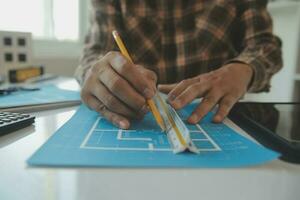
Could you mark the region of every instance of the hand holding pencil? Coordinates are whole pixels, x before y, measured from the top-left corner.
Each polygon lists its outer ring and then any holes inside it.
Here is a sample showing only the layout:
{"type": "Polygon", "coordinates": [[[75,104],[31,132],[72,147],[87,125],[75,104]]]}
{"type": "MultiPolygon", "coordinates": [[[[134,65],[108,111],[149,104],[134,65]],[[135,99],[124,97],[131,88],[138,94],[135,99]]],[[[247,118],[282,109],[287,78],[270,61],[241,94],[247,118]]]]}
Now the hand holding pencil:
{"type": "Polygon", "coordinates": [[[109,52],[102,57],[86,72],[84,81],[82,86],[81,95],[83,102],[90,108],[97,111],[104,117],[115,125],[123,129],[128,129],[130,126],[130,119],[141,119],[149,110],[147,101],[155,95],[156,91],[156,83],[157,79],[155,73],[141,66],[135,64],[127,57],[118,52],[109,52]]]}
{"type": "MultiPolygon", "coordinates": [[[[151,98],[149,99],[147,99],[147,103],[157,123],[163,131],[165,128],[164,123],[162,118],[155,104],[151,98]]],[[[122,40],[117,31],[113,31],[112,33],[115,40],[122,54],[132,63],[134,63],[133,62],[122,40]]]]}

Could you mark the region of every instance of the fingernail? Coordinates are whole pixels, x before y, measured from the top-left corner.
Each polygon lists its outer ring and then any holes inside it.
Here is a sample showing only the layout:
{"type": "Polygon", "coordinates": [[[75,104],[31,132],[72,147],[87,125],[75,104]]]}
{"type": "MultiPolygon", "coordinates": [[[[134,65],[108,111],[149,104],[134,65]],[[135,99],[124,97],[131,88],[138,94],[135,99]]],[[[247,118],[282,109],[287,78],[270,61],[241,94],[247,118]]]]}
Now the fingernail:
{"type": "Polygon", "coordinates": [[[178,99],[174,101],[173,100],[172,104],[174,108],[179,108],[181,105],[181,101],[178,99]]]}
{"type": "Polygon", "coordinates": [[[149,109],[147,105],[144,105],[140,110],[140,111],[143,115],[149,112],[149,109]]]}
{"type": "Polygon", "coordinates": [[[127,129],[128,127],[128,123],[126,121],[122,120],[123,121],[119,121],[119,127],[123,129],[127,129]]]}
{"type": "Polygon", "coordinates": [[[112,59],[111,64],[114,66],[123,66],[126,62],[126,61],[122,56],[118,55],[116,56],[112,59]]]}
{"type": "Polygon", "coordinates": [[[222,121],[222,117],[219,115],[217,115],[215,116],[213,121],[217,123],[223,122],[222,121]]]}
{"type": "Polygon", "coordinates": [[[144,95],[147,99],[151,99],[154,95],[154,91],[149,89],[150,88],[146,88],[143,93],[144,95]]]}
{"type": "Polygon", "coordinates": [[[170,101],[174,101],[176,98],[176,96],[172,94],[168,96],[168,100],[170,101]]]}
{"type": "Polygon", "coordinates": [[[194,114],[187,120],[192,123],[197,123],[197,118],[198,118],[196,114],[194,114]]]}

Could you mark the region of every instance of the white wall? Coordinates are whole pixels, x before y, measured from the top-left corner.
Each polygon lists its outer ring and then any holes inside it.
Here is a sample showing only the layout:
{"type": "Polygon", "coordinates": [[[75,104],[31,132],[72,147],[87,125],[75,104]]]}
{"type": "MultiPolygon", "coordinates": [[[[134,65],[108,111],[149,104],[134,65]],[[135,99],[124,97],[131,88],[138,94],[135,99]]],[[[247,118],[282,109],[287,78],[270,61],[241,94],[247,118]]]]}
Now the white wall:
{"type": "Polygon", "coordinates": [[[33,52],[34,56],[33,60],[34,64],[39,65],[44,65],[47,73],[68,76],[73,76],[75,70],[78,65],[81,52],[83,47],[81,42],[68,42],[46,41],[34,41],[33,46],[33,52]]]}
{"type": "Polygon", "coordinates": [[[35,59],[35,64],[39,65],[41,64],[45,66],[47,68],[45,69],[46,73],[67,76],[73,76],[74,74],[75,68],[76,68],[78,64],[78,60],[75,58],[62,58],[58,59],[46,58],[43,58],[39,59],[35,59]]]}
{"type": "Polygon", "coordinates": [[[80,41],[74,42],[66,41],[60,42],[56,41],[34,40],[33,43],[33,52],[34,56],[33,60],[34,64],[40,65],[44,65],[46,68],[46,72],[59,75],[73,76],[75,70],[78,65],[79,58],[81,54],[83,46],[83,41],[89,25],[88,21],[89,11],[89,6],[90,0],[79,0],[79,29],[80,41]]]}

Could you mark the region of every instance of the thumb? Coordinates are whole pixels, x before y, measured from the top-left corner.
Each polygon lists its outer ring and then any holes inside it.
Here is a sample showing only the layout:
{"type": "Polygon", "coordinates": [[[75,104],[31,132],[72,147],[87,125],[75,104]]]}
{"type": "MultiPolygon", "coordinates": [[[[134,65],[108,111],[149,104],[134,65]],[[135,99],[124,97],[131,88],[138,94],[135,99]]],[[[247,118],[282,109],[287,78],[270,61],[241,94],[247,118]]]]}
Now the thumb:
{"type": "Polygon", "coordinates": [[[159,84],[158,86],[158,90],[163,93],[167,94],[176,87],[177,83],[173,83],[175,84],[159,84]]]}

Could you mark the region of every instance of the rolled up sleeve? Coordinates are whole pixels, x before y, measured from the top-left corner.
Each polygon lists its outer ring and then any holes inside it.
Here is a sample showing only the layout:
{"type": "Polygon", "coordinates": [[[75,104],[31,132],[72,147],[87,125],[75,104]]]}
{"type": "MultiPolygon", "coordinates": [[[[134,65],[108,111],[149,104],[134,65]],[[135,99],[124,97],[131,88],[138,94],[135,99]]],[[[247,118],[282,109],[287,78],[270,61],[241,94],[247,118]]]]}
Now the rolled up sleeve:
{"type": "Polygon", "coordinates": [[[242,9],[240,17],[240,26],[243,30],[243,42],[241,46],[241,50],[240,54],[228,62],[239,62],[247,64],[251,66],[254,72],[251,84],[248,91],[251,92],[266,92],[270,90],[270,82],[273,75],[281,69],[283,64],[282,59],[281,46],[281,42],[279,38],[273,35],[272,24],[272,20],[266,8],[267,2],[266,0],[243,0],[241,6],[242,9]]]}

